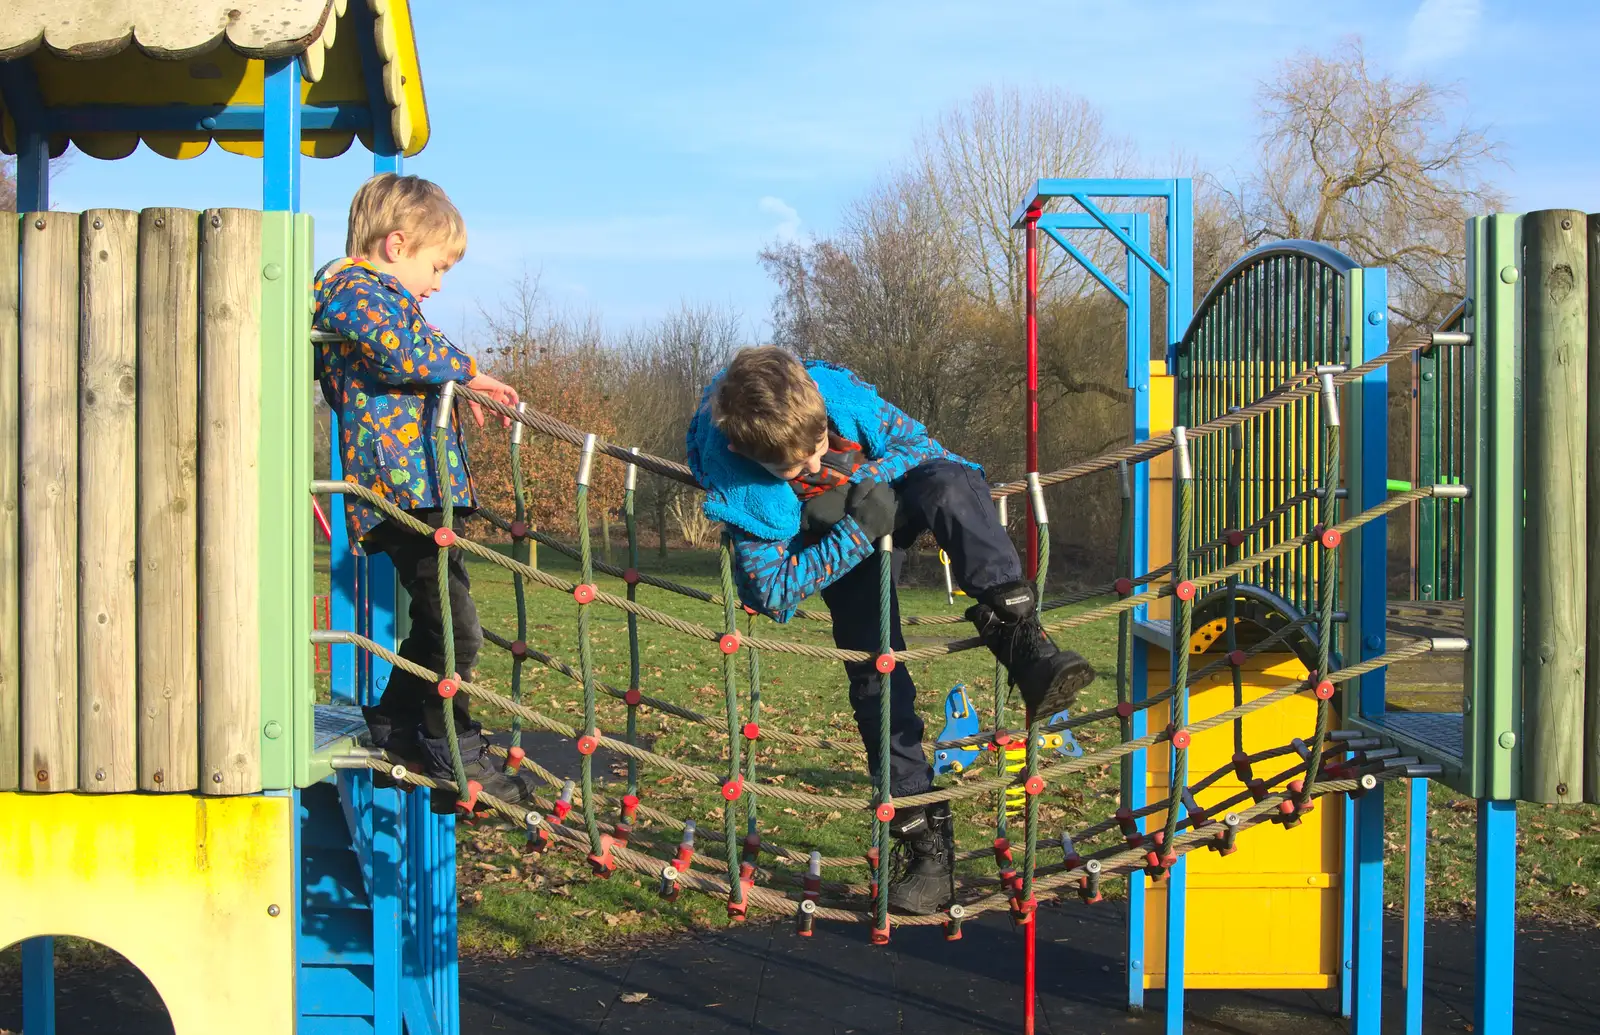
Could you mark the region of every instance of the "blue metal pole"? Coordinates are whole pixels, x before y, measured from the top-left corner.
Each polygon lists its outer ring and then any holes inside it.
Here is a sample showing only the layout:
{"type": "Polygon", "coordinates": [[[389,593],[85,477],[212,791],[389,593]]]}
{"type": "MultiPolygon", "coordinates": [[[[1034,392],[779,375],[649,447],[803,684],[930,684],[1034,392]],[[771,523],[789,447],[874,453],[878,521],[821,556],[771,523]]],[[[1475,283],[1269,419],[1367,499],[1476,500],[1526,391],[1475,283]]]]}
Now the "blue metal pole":
{"type": "MultiPolygon", "coordinates": [[[[1149,346],[1150,308],[1149,271],[1139,262],[1128,263],[1128,287],[1127,356],[1133,400],[1133,441],[1142,441],[1150,435],[1150,369],[1149,346]]],[[[1144,1005],[1146,976],[1145,953],[1147,894],[1146,878],[1140,870],[1128,877],[1127,998],[1129,1009],[1141,1010],[1144,1005]]],[[[1132,469],[1133,513],[1132,572],[1148,570],[1149,502],[1149,464],[1135,464],[1132,469]]],[[[1128,755],[1125,806],[1136,811],[1145,805],[1147,788],[1147,752],[1141,749],[1128,755]]],[[[1147,643],[1136,636],[1132,640],[1129,674],[1131,702],[1145,700],[1148,671],[1147,643]]],[[[1146,735],[1147,713],[1141,709],[1130,718],[1130,737],[1137,738],[1146,735]]],[[[1140,607],[1134,613],[1135,622],[1144,621],[1147,609],[1140,607]]]]}
{"type": "Polygon", "coordinates": [[[1339,979],[1341,995],[1341,1016],[1348,1019],[1353,1015],[1353,973],[1355,901],[1353,876],[1355,872],[1355,808],[1347,801],[1341,810],[1343,817],[1343,835],[1341,860],[1341,941],[1339,979]]]}
{"type": "Polygon", "coordinates": [[[16,167],[16,208],[18,212],[44,211],[49,209],[49,144],[47,135],[41,131],[20,132],[16,167]]]}
{"type": "Polygon", "coordinates": [[[1478,972],[1476,1006],[1477,1031],[1483,1035],[1511,1035],[1513,1028],[1516,848],[1516,801],[1479,800],[1477,804],[1477,934],[1478,972]]]}
{"type": "Polygon", "coordinates": [[[1406,1035],[1422,1035],[1426,903],[1426,847],[1428,827],[1428,780],[1412,778],[1409,782],[1408,795],[1402,971],[1405,994],[1406,1035]]]}
{"type": "Polygon", "coordinates": [[[370,771],[359,775],[362,782],[370,786],[372,806],[369,810],[373,937],[373,966],[374,1032],[383,1035],[401,1032],[401,980],[403,972],[400,899],[403,888],[401,884],[401,825],[403,821],[402,791],[374,786],[370,771]]]}
{"type": "Polygon", "coordinates": [[[25,1035],[55,1035],[55,1003],[53,937],[37,937],[23,941],[20,946],[22,973],[22,1030],[25,1035]]]}
{"type": "MultiPolygon", "coordinates": [[[[1378,505],[1387,497],[1388,405],[1388,367],[1368,373],[1356,386],[1362,398],[1359,457],[1360,470],[1352,482],[1351,512],[1358,512],[1378,505]]],[[[1359,657],[1363,662],[1384,652],[1387,602],[1387,518],[1380,517],[1357,531],[1360,569],[1359,630],[1360,636],[1359,657]]],[[[1361,311],[1356,314],[1361,351],[1355,362],[1367,362],[1388,350],[1387,294],[1387,269],[1362,269],[1361,311]]],[[[1360,715],[1381,717],[1385,708],[1386,669],[1381,668],[1360,678],[1360,715]]]]}
{"type": "Polygon", "coordinates": [[[1355,873],[1354,990],[1352,1009],[1352,1035],[1377,1035],[1381,1030],[1383,946],[1382,942],[1384,838],[1384,783],[1380,784],[1355,802],[1355,873]]]}
{"type": "Polygon", "coordinates": [[[301,79],[299,63],[295,57],[266,60],[263,85],[265,106],[263,136],[263,193],[265,210],[298,212],[300,208],[301,79]]]}
{"type": "Polygon", "coordinates": [[[49,125],[31,59],[0,62],[0,91],[15,125],[17,141],[16,184],[16,207],[18,212],[43,211],[49,209],[49,125]]]}

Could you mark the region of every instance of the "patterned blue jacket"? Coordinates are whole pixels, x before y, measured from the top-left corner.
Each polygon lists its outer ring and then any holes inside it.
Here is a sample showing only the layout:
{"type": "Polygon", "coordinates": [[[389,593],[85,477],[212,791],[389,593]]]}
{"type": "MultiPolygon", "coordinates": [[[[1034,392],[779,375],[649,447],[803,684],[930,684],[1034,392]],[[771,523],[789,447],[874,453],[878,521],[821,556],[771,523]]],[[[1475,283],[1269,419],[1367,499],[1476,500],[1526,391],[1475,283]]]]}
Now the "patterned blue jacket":
{"type": "MultiPolygon", "coordinates": [[[[847,516],[817,542],[807,544],[800,536],[801,505],[792,487],[753,462],[729,450],[727,440],[711,420],[710,399],[721,374],[706,389],[686,435],[688,464],[700,484],[706,487],[705,516],[726,526],[733,546],[735,582],[744,604],[783,623],[789,620],[803,600],[845,575],[875,549],[853,517],[847,516]]],[[[979,466],[951,453],[929,436],[921,424],[881,398],[875,389],[844,368],[813,359],[804,363],[820,391],[833,431],[862,445],[869,462],[857,469],[854,480],[897,481],[923,462],[943,458],[974,467],[979,466]]]]}

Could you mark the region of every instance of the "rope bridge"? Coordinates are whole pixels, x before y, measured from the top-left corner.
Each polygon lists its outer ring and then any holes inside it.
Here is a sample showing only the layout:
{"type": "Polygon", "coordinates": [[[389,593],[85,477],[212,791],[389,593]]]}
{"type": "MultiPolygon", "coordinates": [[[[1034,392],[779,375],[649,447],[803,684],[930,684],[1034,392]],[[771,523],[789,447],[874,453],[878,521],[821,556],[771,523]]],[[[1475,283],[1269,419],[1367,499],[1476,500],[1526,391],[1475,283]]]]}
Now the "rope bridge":
{"type": "MultiPolygon", "coordinates": [[[[761,724],[761,656],[767,652],[831,661],[870,661],[885,677],[898,665],[961,653],[982,645],[975,636],[896,652],[891,645],[892,539],[879,541],[880,650],[875,654],[754,633],[754,613],[737,605],[729,543],[722,542],[718,593],[640,572],[633,500],[638,468],[694,486],[684,465],[611,443],[524,405],[512,408],[454,384],[445,384],[431,441],[441,457],[456,398],[465,398],[512,421],[513,517],[477,512],[512,539],[510,555],[454,532],[448,464],[436,463],[444,506],[442,527],[434,530],[371,489],[341,480],[315,482],[314,493],[357,495],[399,525],[438,543],[442,621],[452,627],[446,565],[455,548],[510,572],[516,599],[516,639],[484,629],[484,638],[512,656],[510,693],[506,696],[457,674],[452,637],[445,637],[446,672],[430,672],[370,639],[349,632],[316,631],[313,642],[350,644],[435,685],[442,697],[463,693],[506,714],[510,724],[507,771],[525,770],[553,793],[533,796],[532,809],[495,799],[467,778],[456,745],[453,709],[444,710],[455,780],[431,780],[374,751],[338,759],[338,765],[370,767],[394,783],[455,796],[461,809],[489,809],[525,830],[532,850],[579,849],[602,878],[621,869],[653,878],[668,900],[685,888],[725,899],[730,917],[743,918],[750,907],[793,914],[803,935],[817,919],[868,923],[875,943],[887,943],[892,926],[944,925],[949,938],[959,938],[963,921],[987,911],[1007,909],[1017,923],[1030,923],[1041,897],[1072,893],[1097,903],[1104,879],[1141,872],[1160,881],[1183,854],[1203,847],[1230,855],[1240,832],[1269,822],[1295,827],[1325,794],[1362,794],[1388,779],[1431,775],[1438,769],[1349,731],[1333,729],[1332,701],[1339,685],[1399,661],[1468,646],[1459,636],[1420,635],[1358,664],[1334,670],[1332,656],[1337,552],[1347,534],[1421,498],[1462,498],[1464,486],[1418,486],[1339,520],[1340,430],[1336,388],[1439,341],[1434,336],[1393,349],[1358,367],[1320,366],[1296,373],[1247,407],[1055,471],[994,487],[997,503],[1027,491],[1038,529],[1040,598],[1048,564],[1049,524],[1042,488],[1103,471],[1118,470],[1123,488],[1119,570],[1130,565],[1133,519],[1128,465],[1174,454],[1177,543],[1189,543],[1195,506],[1189,444],[1308,398],[1321,397],[1321,482],[1196,548],[1178,550],[1173,563],[1041,605],[1048,612],[1110,595],[1117,599],[1044,624],[1054,634],[1115,617],[1118,621],[1117,705],[1065,719],[1027,715],[1024,732],[1007,729],[1006,675],[997,663],[992,727],[976,735],[934,741],[926,750],[983,747],[995,756],[995,772],[920,794],[890,798],[888,744],[882,744],[871,793],[851,796],[796,790],[757,777],[757,748],[766,743],[860,754],[859,743],[792,732],[761,724]],[[889,827],[898,809],[999,796],[993,845],[956,853],[957,861],[993,856],[997,877],[960,874],[946,910],[925,917],[889,914],[889,827]],[[1101,822],[1040,842],[1039,803],[1050,786],[1164,743],[1173,753],[1166,796],[1139,809],[1123,807],[1101,822]],[[708,715],[641,691],[640,621],[717,645],[722,657],[722,715],[708,715]],[[1238,646],[1233,592],[1241,578],[1301,549],[1319,558],[1316,609],[1244,649],[1238,646]],[[577,546],[529,527],[519,453],[524,427],[583,448],[576,483],[577,546]],[[827,857],[775,845],[758,832],[761,801],[828,813],[865,812],[870,819],[869,844],[861,857],[827,857]],[[1174,604],[1172,682],[1162,692],[1134,701],[1126,659],[1134,610],[1169,597],[1174,604]],[[588,520],[590,472],[596,452],[628,464],[624,504],[630,566],[623,569],[594,559],[588,520]],[[701,852],[695,823],[651,807],[639,799],[641,766],[719,792],[724,802],[720,853],[701,852]],[[640,745],[637,733],[640,708],[702,727],[726,741],[725,764],[714,771],[640,745]],[[577,665],[528,646],[528,585],[571,595],[577,609],[577,665]],[[1244,701],[1240,674],[1249,659],[1315,627],[1317,664],[1308,675],[1244,701]],[[1242,719],[1308,690],[1316,700],[1316,722],[1306,738],[1251,754],[1243,750],[1242,719]],[[523,669],[530,661],[582,684],[584,714],[577,726],[547,715],[523,700],[523,669]],[[599,605],[625,614],[631,675],[626,689],[597,679],[590,612],[599,605]],[[1227,588],[1223,656],[1191,672],[1195,607],[1207,590],[1227,588]],[[582,759],[579,781],[564,781],[527,756],[521,745],[524,728],[574,740],[582,759]],[[1042,758],[1049,735],[1116,719],[1119,742],[1077,757],[1042,758]],[[1184,779],[1193,736],[1231,725],[1236,749],[1227,764],[1191,782],[1184,779]],[[1195,722],[1186,715],[1190,691],[1221,670],[1233,674],[1234,707],[1195,722]],[[640,584],[721,608],[719,627],[690,621],[637,601],[640,584]],[[627,761],[626,791],[608,800],[594,786],[594,755],[602,747],[627,761]],[[1282,515],[1297,506],[1315,506],[1317,525],[1241,555],[1243,545],[1266,538],[1282,515]],[[578,562],[578,582],[527,564],[529,540],[556,550],[578,562]],[[601,695],[626,703],[626,727],[619,737],[598,728],[597,705],[601,695]],[[1172,720],[1160,730],[1132,737],[1133,718],[1161,705],[1172,720]],[[1025,801],[1020,859],[1008,835],[1007,797],[1025,801]],[[1196,798],[1230,775],[1245,789],[1202,808],[1196,798]],[[823,881],[823,871],[864,866],[867,882],[823,881]],[[598,589],[596,571],[624,581],[623,597],[598,589]],[[1292,764],[1265,778],[1254,768],[1280,758],[1292,764]],[[1164,815],[1160,828],[1146,834],[1139,821],[1164,815]]],[[[960,616],[904,618],[906,625],[956,625],[960,616]]],[[[880,689],[883,737],[888,739],[888,691],[880,689]]],[[[802,620],[826,620],[828,613],[801,610],[802,620]]]]}

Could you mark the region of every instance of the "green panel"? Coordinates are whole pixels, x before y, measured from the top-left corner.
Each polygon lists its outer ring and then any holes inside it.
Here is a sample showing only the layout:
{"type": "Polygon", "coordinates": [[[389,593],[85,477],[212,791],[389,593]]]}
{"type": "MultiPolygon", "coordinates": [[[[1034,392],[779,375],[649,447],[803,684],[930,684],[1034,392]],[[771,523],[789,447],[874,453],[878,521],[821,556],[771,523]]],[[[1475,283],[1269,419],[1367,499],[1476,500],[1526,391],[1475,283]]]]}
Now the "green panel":
{"type": "Polygon", "coordinates": [[[259,544],[262,688],[262,777],[264,789],[283,789],[295,786],[298,760],[307,756],[311,734],[310,573],[311,520],[305,500],[310,478],[309,314],[306,310],[309,286],[309,259],[301,243],[303,219],[288,213],[270,212],[262,214],[262,403],[258,472],[261,488],[260,540],[259,544]]]}
{"type": "Polygon", "coordinates": [[[1484,561],[1489,529],[1488,510],[1493,498],[1487,436],[1479,432],[1487,427],[1487,396],[1479,394],[1479,387],[1488,384],[1488,270],[1492,264],[1487,253],[1487,217],[1475,217],[1467,220],[1467,297],[1465,302],[1463,329],[1474,336],[1464,358],[1464,397],[1473,403],[1464,408],[1464,437],[1469,444],[1465,455],[1465,477],[1472,493],[1466,504],[1463,527],[1465,540],[1473,546],[1463,554],[1464,624],[1469,644],[1464,666],[1463,725],[1463,767],[1467,793],[1481,798],[1487,764],[1485,736],[1488,705],[1479,701],[1490,678],[1487,596],[1491,568],[1484,561]]]}
{"type": "MultiPolygon", "coordinates": [[[[1380,501],[1363,500],[1362,453],[1363,401],[1359,383],[1354,382],[1340,393],[1341,479],[1348,495],[1342,513],[1335,511],[1336,520],[1344,514],[1355,514],[1380,501]]],[[[1362,659],[1361,643],[1365,634],[1362,618],[1362,573],[1360,539],[1367,529],[1363,528],[1356,531],[1337,552],[1337,569],[1347,591],[1344,598],[1352,603],[1338,641],[1346,665],[1362,659]]],[[[1358,267],[1344,273],[1343,325],[1348,328],[1348,352],[1344,362],[1353,368],[1366,360],[1363,284],[1363,270],[1358,267]]],[[[1370,696],[1359,692],[1360,681],[1343,686],[1343,709],[1346,716],[1366,714],[1361,702],[1370,696]]],[[[1378,333],[1387,334],[1386,324],[1378,333]]]]}
{"type": "Polygon", "coordinates": [[[1495,215],[1487,218],[1486,262],[1477,274],[1486,292],[1478,296],[1483,310],[1477,340],[1482,351],[1479,439],[1483,440],[1480,474],[1486,490],[1474,496],[1482,501],[1482,533],[1476,541],[1481,565],[1474,593],[1479,603],[1474,631],[1487,658],[1472,690],[1481,753],[1475,775],[1479,796],[1499,800],[1515,799],[1520,793],[1522,577],[1521,533],[1523,520],[1521,310],[1522,294],[1520,225],[1515,215],[1495,215]]]}

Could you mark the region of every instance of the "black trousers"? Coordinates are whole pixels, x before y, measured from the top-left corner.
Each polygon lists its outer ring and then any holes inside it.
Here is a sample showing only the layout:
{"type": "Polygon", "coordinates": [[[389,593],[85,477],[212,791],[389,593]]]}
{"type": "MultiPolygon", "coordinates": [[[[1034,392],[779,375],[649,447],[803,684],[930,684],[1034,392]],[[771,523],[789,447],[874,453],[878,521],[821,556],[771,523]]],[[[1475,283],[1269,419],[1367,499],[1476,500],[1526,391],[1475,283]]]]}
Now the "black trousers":
{"type": "MultiPolygon", "coordinates": [[[[894,486],[900,499],[901,526],[896,530],[892,580],[898,584],[903,552],[926,530],[950,556],[953,580],[971,597],[1022,577],[1021,561],[1009,537],[1000,524],[985,481],[977,470],[947,460],[932,460],[915,467],[894,486]]],[[[873,555],[820,592],[830,610],[836,647],[847,650],[880,651],[880,560],[873,555]]],[[[915,708],[915,685],[903,663],[890,675],[890,790],[895,797],[920,793],[931,788],[932,772],[922,748],[924,725],[915,708]]],[[[879,757],[882,678],[871,661],[845,663],[850,701],[865,745],[870,771],[876,775],[879,757]]],[[[905,649],[896,594],[891,590],[891,646],[897,651],[905,649]]]]}
{"type": "MultiPolygon", "coordinates": [[[[445,630],[441,605],[437,546],[433,540],[387,521],[373,528],[362,541],[368,553],[383,553],[392,560],[398,580],[410,596],[410,628],[397,654],[431,671],[447,674],[445,666],[445,630]]],[[[443,701],[434,685],[398,668],[393,670],[377,707],[401,730],[420,727],[426,736],[437,739],[445,735],[443,701]]],[[[483,642],[481,630],[462,551],[451,549],[448,557],[447,578],[455,656],[455,672],[469,681],[483,642]]],[[[469,730],[469,697],[459,692],[451,699],[458,734],[469,730]]],[[[417,510],[412,515],[436,528],[443,524],[440,510],[417,510]]]]}

